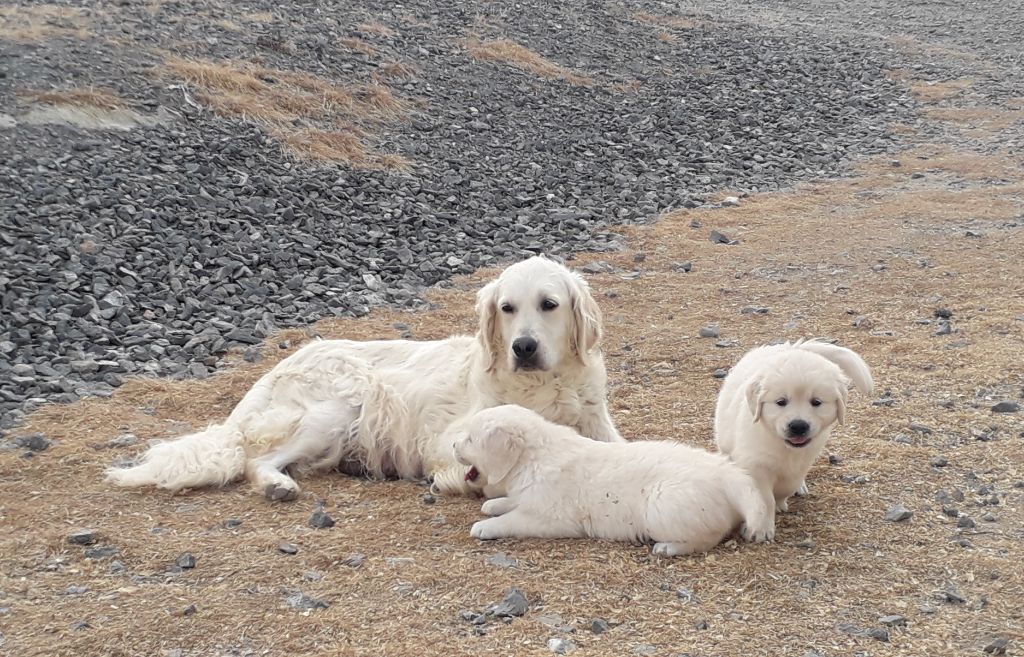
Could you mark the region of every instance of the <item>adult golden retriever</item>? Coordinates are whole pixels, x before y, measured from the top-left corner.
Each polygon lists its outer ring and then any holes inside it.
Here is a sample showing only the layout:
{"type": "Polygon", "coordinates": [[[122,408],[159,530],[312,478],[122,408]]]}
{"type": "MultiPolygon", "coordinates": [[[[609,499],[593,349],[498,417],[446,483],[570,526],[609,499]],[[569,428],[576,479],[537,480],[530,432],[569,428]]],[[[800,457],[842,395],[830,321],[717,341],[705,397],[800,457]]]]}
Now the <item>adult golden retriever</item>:
{"type": "Polygon", "coordinates": [[[606,407],[606,372],[599,347],[602,331],[601,314],[583,278],[550,259],[534,257],[510,266],[477,294],[478,331],[475,337],[458,336],[438,341],[369,341],[329,340],[310,343],[274,367],[251,388],[223,423],[152,447],[134,467],[108,470],[107,481],[120,486],[152,486],[172,490],[225,484],[243,476],[270,500],[295,500],[300,486],[283,470],[297,471],[355,467],[375,477],[432,478],[441,493],[469,493],[475,473],[456,463],[452,446],[466,433],[469,417],[483,408],[516,403],[597,441],[622,442],[606,407]]]}

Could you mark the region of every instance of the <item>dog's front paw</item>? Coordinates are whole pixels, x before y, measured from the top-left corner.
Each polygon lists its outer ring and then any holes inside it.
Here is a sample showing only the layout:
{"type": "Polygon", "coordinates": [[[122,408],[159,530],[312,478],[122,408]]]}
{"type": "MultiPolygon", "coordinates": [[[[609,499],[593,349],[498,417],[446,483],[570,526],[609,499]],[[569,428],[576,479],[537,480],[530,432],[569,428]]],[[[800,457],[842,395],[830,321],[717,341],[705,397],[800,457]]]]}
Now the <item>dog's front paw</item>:
{"type": "Polygon", "coordinates": [[[767,519],[764,521],[754,525],[750,525],[744,524],[741,530],[741,535],[746,541],[754,543],[770,542],[774,539],[775,531],[775,525],[773,519],[767,519]]]}
{"type": "Polygon", "coordinates": [[[788,502],[788,498],[780,500],[776,500],[776,509],[778,512],[785,513],[789,511],[788,502]]]}
{"type": "Polygon", "coordinates": [[[802,481],[798,489],[796,490],[795,495],[799,497],[805,496],[809,494],[809,489],[807,485],[806,481],[802,481]]]}
{"type": "Polygon", "coordinates": [[[273,483],[265,486],[264,491],[264,495],[268,500],[276,502],[293,501],[298,497],[299,492],[298,488],[294,486],[290,486],[280,483],[273,483]]]}
{"type": "Polygon", "coordinates": [[[492,540],[497,538],[500,536],[493,532],[489,523],[486,519],[475,523],[472,525],[470,533],[471,537],[482,540],[492,540]]]}

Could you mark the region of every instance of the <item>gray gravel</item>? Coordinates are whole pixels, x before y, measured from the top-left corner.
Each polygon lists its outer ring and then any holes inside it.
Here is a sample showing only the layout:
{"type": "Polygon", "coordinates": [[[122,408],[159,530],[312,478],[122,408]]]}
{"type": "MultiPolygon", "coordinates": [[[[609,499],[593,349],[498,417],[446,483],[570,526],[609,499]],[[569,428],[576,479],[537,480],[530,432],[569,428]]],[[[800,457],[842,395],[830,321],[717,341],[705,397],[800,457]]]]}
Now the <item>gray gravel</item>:
{"type": "Polygon", "coordinates": [[[652,37],[657,28],[633,18],[636,11],[665,12],[655,3],[519,3],[515,11],[484,2],[455,5],[426,0],[403,3],[402,12],[425,18],[411,23],[367,0],[321,3],[315,17],[301,5],[250,3],[248,11],[272,9],[290,29],[258,23],[238,33],[188,19],[168,29],[167,13],[187,11],[185,5],[124,3],[107,29],[128,25],[141,46],[113,46],[102,39],[58,40],[41,49],[1,41],[0,113],[14,116],[0,131],[0,423],[9,427],[38,404],[109,394],[130,375],[207,378],[233,346],[258,359],[254,346],[276,329],[308,324],[322,317],[359,315],[378,304],[419,308],[422,290],[459,274],[531,254],[614,249],[619,241],[602,228],[611,224],[650,221],[669,208],[703,206],[711,193],[724,188],[744,193],[777,189],[801,179],[838,173],[851,157],[895,149],[889,130],[913,105],[884,71],[900,54],[849,40],[736,21],[731,11],[692,30],[674,30],[674,45],[652,37]],[[337,44],[370,16],[397,32],[375,43],[384,57],[415,64],[411,77],[389,82],[396,95],[428,101],[407,120],[379,133],[379,148],[403,155],[414,164],[407,174],[355,171],[343,167],[296,165],[263,130],[241,121],[223,119],[186,100],[183,87],[147,74],[160,48],[206,59],[264,60],[267,66],[305,71],[343,82],[368,82],[376,72],[377,62],[337,44]],[[73,85],[113,88],[141,114],[167,118],[165,122],[124,132],[26,124],[14,90],[73,85]],[[473,61],[452,39],[473,30],[485,38],[508,37],[597,80],[590,88],[543,80],[503,65],[473,61]],[[615,88],[636,82],[634,92],[615,88]]]}

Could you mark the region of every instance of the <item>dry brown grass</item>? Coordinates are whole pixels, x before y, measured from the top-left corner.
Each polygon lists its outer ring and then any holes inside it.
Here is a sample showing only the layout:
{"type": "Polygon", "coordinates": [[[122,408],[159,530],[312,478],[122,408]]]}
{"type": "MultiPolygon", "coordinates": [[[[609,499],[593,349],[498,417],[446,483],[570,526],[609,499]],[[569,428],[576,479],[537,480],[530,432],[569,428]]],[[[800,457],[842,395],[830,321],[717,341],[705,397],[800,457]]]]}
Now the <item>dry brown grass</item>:
{"type": "Polygon", "coordinates": [[[932,103],[951,99],[963,95],[972,88],[976,81],[972,78],[961,78],[957,79],[937,82],[914,81],[910,86],[912,95],[919,100],[932,103]]]}
{"type": "Polygon", "coordinates": [[[86,40],[91,34],[89,28],[91,21],[82,9],[51,4],[41,4],[30,6],[0,6],[0,38],[17,43],[35,43],[56,37],[69,37],[86,40]]]}
{"type": "Polygon", "coordinates": [[[377,83],[350,87],[341,86],[309,73],[273,69],[249,63],[220,62],[172,57],[167,60],[167,71],[196,87],[201,101],[223,116],[244,118],[267,125],[292,153],[303,159],[344,162],[360,168],[403,169],[409,163],[399,156],[374,153],[367,145],[367,128],[399,119],[409,110],[409,104],[394,96],[387,87],[377,83]],[[294,128],[299,121],[323,122],[330,128],[294,128]]]}
{"type": "Polygon", "coordinates": [[[352,51],[359,52],[371,57],[376,55],[378,51],[375,47],[363,40],[357,37],[346,37],[339,40],[342,45],[352,51]]]}
{"type": "Polygon", "coordinates": [[[662,31],[658,31],[655,35],[657,39],[663,42],[668,43],[675,43],[679,41],[678,37],[668,32],[662,31]]]}
{"type": "MultiPolygon", "coordinates": [[[[101,472],[113,458],[140,450],[97,448],[125,430],[146,438],[171,436],[223,418],[258,377],[308,336],[292,330],[288,350],[268,340],[263,363],[239,365],[206,381],[131,381],[109,398],[46,408],[30,417],[30,426],[61,442],[32,459],[0,451],[0,513],[7,531],[0,535],[4,635],[12,654],[216,654],[233,651],[280,655],[424,655],[549,654],[544,643],[557,632],[544,623],[548,613],[576,626],[577,656],[629,656],[639,644],[656,645],[657,654],[802,656],[810,649],[832,656],[982,655],[981,648],[998,634],[1019,640],[1022,628],[1024,494],[1010,483],[1024,479],[1018,435],[1024,428],[1019,416],[993,416],[991,390],[1019,390],[1024,381],[1017,367],[1024,331],[1018,299],[1024,266],[1019,247],[1022,229],[1010,227],[1024,207],[1019,158],[932,148],[905,153],[895,168],[888,157],[865,164],[849,179],[744,199],[738,208],[675,212],[651,227],[623,228],[630,248],[622,253],[582,256],[577,264],[599,258],[641,276],[633,281],[613,273],[588,277],[604,311],[612,412],[625,435],[709,444],[717,382],[709,373],[734,362],[745,349],[778,337],[830,336],[859,351],[873,367],[879,391],[892,391],[894,407],[873,406],[856,394],[828,450],[842,463],[816,465],[809,479],[812,493],[780,516],[776,543],[762,546],[727,544],[702,557],[654,560],[643,547],[587,541],[509,540],[483,544],[468,537],[468,527],[480,514],[473,500],[443,499],[429,507],[418,500],[424,489],[405,482],[373,483],[332,474],[304,479],[304,495],[295,504],[271,505],[242,485],[175,496],[155,491],[112,490],[100,482],[101,472]],[[488,625],[485,636],[474,636],[459,610],[482,608],[512,585],[523,587],[534,606],[524,619],[488,625]],[[63,537],[79,526],[91,526],[119,550],[124,573],[110,573],[110,560],[89,560],[63,537]],[[908,619],[886,644],[838,631],[839,622],[875,628],[878,617],[892,612],[908,619]],[[969,489],[961,510],[979,521],[977,529],[958,530],[934,500],[936,490],[969,489]],[[982,523],[967,473],[994,484],[1001,497],[994,523],[982,523]],[[291,589],[328,600],[331,608],[305,614],[287,609],[282,601],[291,589]],[[925,321],[937,306],[952,308],[957,334],[935,338],[925,321]],[[699,328],[713,322],[739,345],[723,349],[697,337],[699,328]],[[304,523],[320,499],[339,524],[316,532],[304,523]],[[881,515],[896,501],[916,511],[909,524],[884,523],[881,515]],[[163,572],[185,550],[198,556],[198,568],[176,576],[163,572]],[[934,594],[952,582],[968,600],[963,606],[940,603],[934,594]],[[740,239],[736,246],[713,245],[706,236],[712,226],[740,239]],[[963,440],[975,427],[999,426],[994,442],[963,440]],[[593,617],[611,618],[619,624],[602,636],[586,631],[593,617]],[[497,550],[507,552],[520,566],[505,570],[486,563],[497,550]],[[351,552],[368,556],[358,570],[340,563],[351,552]],[[295,557],[276,552],[282,539],[300,546],[295,557]],[[746,305],[767,305],[769,315],[743,316],[746,305]],[[911,421],[935,428],[931,435],[912,434],[911,421]],[[851,326],[855,314],[871,318],[870,330],[851,326]],[[949,468],[930,468],[929,457],[947,456],[949,468]],[[912,446],[892,442],[898,432],[914,435],[912,446]],[[679,600],[678,587],[692,590],[699,602],[679,600]],[[63,595],[70,585],[89,587],[84,595],[63,595]],[[676,271],[680,259],[693,262],[692,273],[676,271]],[[850,474],[865,474],[863,485],[843,482],[850,474]],[[415,559],[400,567],[385,561],[395,556],[415,559]],[[228,517],[243,520],[235,530],[222,528],[228,517]],[[966,225],[984,233],[981,238],[965,237],[966,225]],[[1005,184],[989,184],[984,178],[1010,176],[1005,184]]],[[[323,321],[315,327],[324,337],[393,338],[400,320],[421,340],[474,330],[473,293],[494,271],[484,271],[429,295],[438,308],[425,314],[379,311],[364,319],[323,321]]]]}
{"type": "Polygon", "coordinates": [[[666,15],[659,15],[647,13],[635,13],[634,18],[639,21],[651,25],[681,30],[689,30],[694,29],[700,25],[699,21],[690,18],[666,15]]]}
{"type": "Polygon", "coordinates": [[[261,23],[265,24],[274,22],[276,19],[272,13],[268,12],[246,12],[241,15],[242,19],[248,22],[255,23],[261,23]]]}
{"type": "Polygon", "coordinates": [[[401,79],[411,77],[416,74],[416,69],[410,65],[400,62],[386,62],[377,67],[377,75],[382,79],[401,79]]]}
{"type": "Polygon", "coordinates": [[[397,35],[396,31],[379,22],[365,22],[357,24],[356,29],[361,32],[367,34],[371,34],[387,38],[391,38],[397,35]]]}
{"type": "Polygon", "coordinates": [[[116,92],[108,89],[89,87],[59,89],[43,91],[29,90],[20,91],[18,95],[27,100],[37,103],[82,107],[91,107],[108,110],[113,110],[124,107],[125,103],[116,92]]]}
{"type": "Polygon", "coordinates": [[[543,78],[561,80],[575,86],[592,86],[596,81],[592,78],[552,62],[522,45],[507,39],[484,41],[470,39],[467,44],[467,49],[473,58],[482,61],[491,61],[500,62],[532,73],[543,78]]]}
{"type": "Polygon", "coordinates": [[[983,107],[940,107],[925,109],[925,113],[932,119],[956,124],[965,128],[989,132],[998,132],[1024,120],[1024,110],[983,107]]]}

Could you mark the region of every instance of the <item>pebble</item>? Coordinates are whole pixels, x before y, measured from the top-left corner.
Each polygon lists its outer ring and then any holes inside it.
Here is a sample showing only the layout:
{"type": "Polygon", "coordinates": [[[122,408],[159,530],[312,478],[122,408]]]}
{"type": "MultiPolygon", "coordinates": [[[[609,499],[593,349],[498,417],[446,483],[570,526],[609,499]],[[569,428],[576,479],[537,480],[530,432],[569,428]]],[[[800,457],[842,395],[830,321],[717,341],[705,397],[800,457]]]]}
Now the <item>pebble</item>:
{"type": "Polygon", "coordinates": [[[521,589],[514,587],[507,589],[502,600],[488,607],[487,612],[489,615],[497,617],[518,617],[523,615],[527,612],[529,605],[527,598],[521,589]]]}
{"type": "Polygon", "coordinates": [[[280,542],[277,547],[278,551],[284,554],[291,555],[297,554],[299,550],[298,546],[292,543],[286,542],[280,542]]]}
{"type": "Polygon", "coordinates": [[[899,504],[897,504],[890,507],[887,511],[883,519],[890,522],[900,522],[908,520],[915,514],[910,510],[899,504]]]}
{"type": "Polygon", "coordinates": [[[415,563],[415,559],[411,557],[385,557],[385,562],[388,566],[397,567],[411,565],[415,563]]]}
{"type": "Polygon", "coordinates": [[[118,555],[120,552],[119,548],[112,546],[99,546],[90,548],[85,551],[85,557],[88,559],[93,559],[95,560],[107,558],[118,555]]]}
{"type": "Polygon", "coordinates": [[[366,555],[358,553],[354,553],[342,559],[340,563],[345,566],[353,568],[358,568],[366,561],[366,555]]]}
{"type": "Polygon", "coordinates": [[[997,413],[1015,413],[1020,410],[1020,406],[1017,402],[1011,401],[1003,401],[996,404],[991,407],[992,412],[997,413]]]}
{"type": "Polygon", "coordinates": [[[943,456],[938,456],[930,458],[930,466],[937,468],[943,468],[948,466],[949,462],[947,458],[943,456]]]}
{"type": "Polygon", "coordinates": [[[957,527],[961,529],[972,529],[976,527],[976,524],[974,520],[968,516],[962,515],[958,517],[957,527]]]}
{"type": "Polygon", "coordinates": [[[308,521],[308,525],[313,528],[318,529],[330,528],[335,526],[335,520],[322,509],[318,509],[312,513],[308,521]]]}
{"type": "Polygon", "coordinates": [[[196,565],[196,557],[190,553],[184,553],[176,559],[175,565],[182,569],[193,569],[196,565]]]}
{"type": "Polygon", "coordinates": [[[724,207],[735,207],[739,205],[739,198],[734,196],[727,196],[722,200],[721,205],[724,207]]]}
{"type": "Polygon", "coordinates": [[[67,536],[67,542],[70,544],[87,546],[95,544],[98,539],[98,535],[96,531],[91,529],[81,529],[73,532],[67,536]]]}
{"type": "Polygon", "coordinates": [[[33,452],[41,452],[46,450],[53,444],[51,440],[38,433],[28,435],[16,438],[16,444],[20,447],[27,449],[33,452]]]}
{"type": "Polygon", "coordinates": [[[738,244],[738,241],[730,238],[721,232],[716,230],[712,230],[709,236],[710,241],[717,244],[733,245],[738,244]]]}
{"type": "Polygon", "coordinates": [[[985,646],[983,650],[986,654],[997,656],[1006,655],[1010,643],[1009,639],[1002,637],[997,637],[985,646]]]}
{"type": "Polygon", "coordinates": [[[899,626],[906,625],[906,618],[900,615],[891,614],[889,615],[885,615],[879,618],[878,622],[887,626],[899,626]]]}
{"type": "Polygon", "coordinates": [[[319,610],[329,608],[330,604],[323,600],[311,597],[301,592],[297,591],[288,596],[285,600],[286,604],[293,609],[306,610],[319,610]]]}
{"type": "Polygon", "coordinates": [[[700,328],[698,333],[699,337],[704,338],[716,338],[720,337],[720,330],[718,325],[713,324],[700,328]]]}
{"type": "Polygon", "coordinates": [[[594,634],[602,634],[609,631],[611,629],[608,621],[602,618],[594,618],[590,624],[590,631],[594,634]]]}
{"type": "Polygon", "coordinates": [[[571,640],[559,637],[554,637],[547,640],[547,648],[553,653],[562,655],[567,654],[575,650],[576,646],[571,640]]]}
{"type": "Polygon", "coordinates": [[[720,368],[715,370],[712,374],[713,377],[717,379],[724,379],[728,375],[729,371],[728,369],[720,368]]]}
{"type": "Polygon", "coordinates": [[[491,565],[503,568],[512,568],[518,566],[518,561],[514,558],[511,557],[504,552],[499,552],[487,558],[487,562],[491,565]]]}
{"type": "Polygon", "coordinates": [[[197,613],[197,606],[194,604],[190,604],[183,608],[182,612],[182,616],[187,617],[191,616],[197,613]]]}

